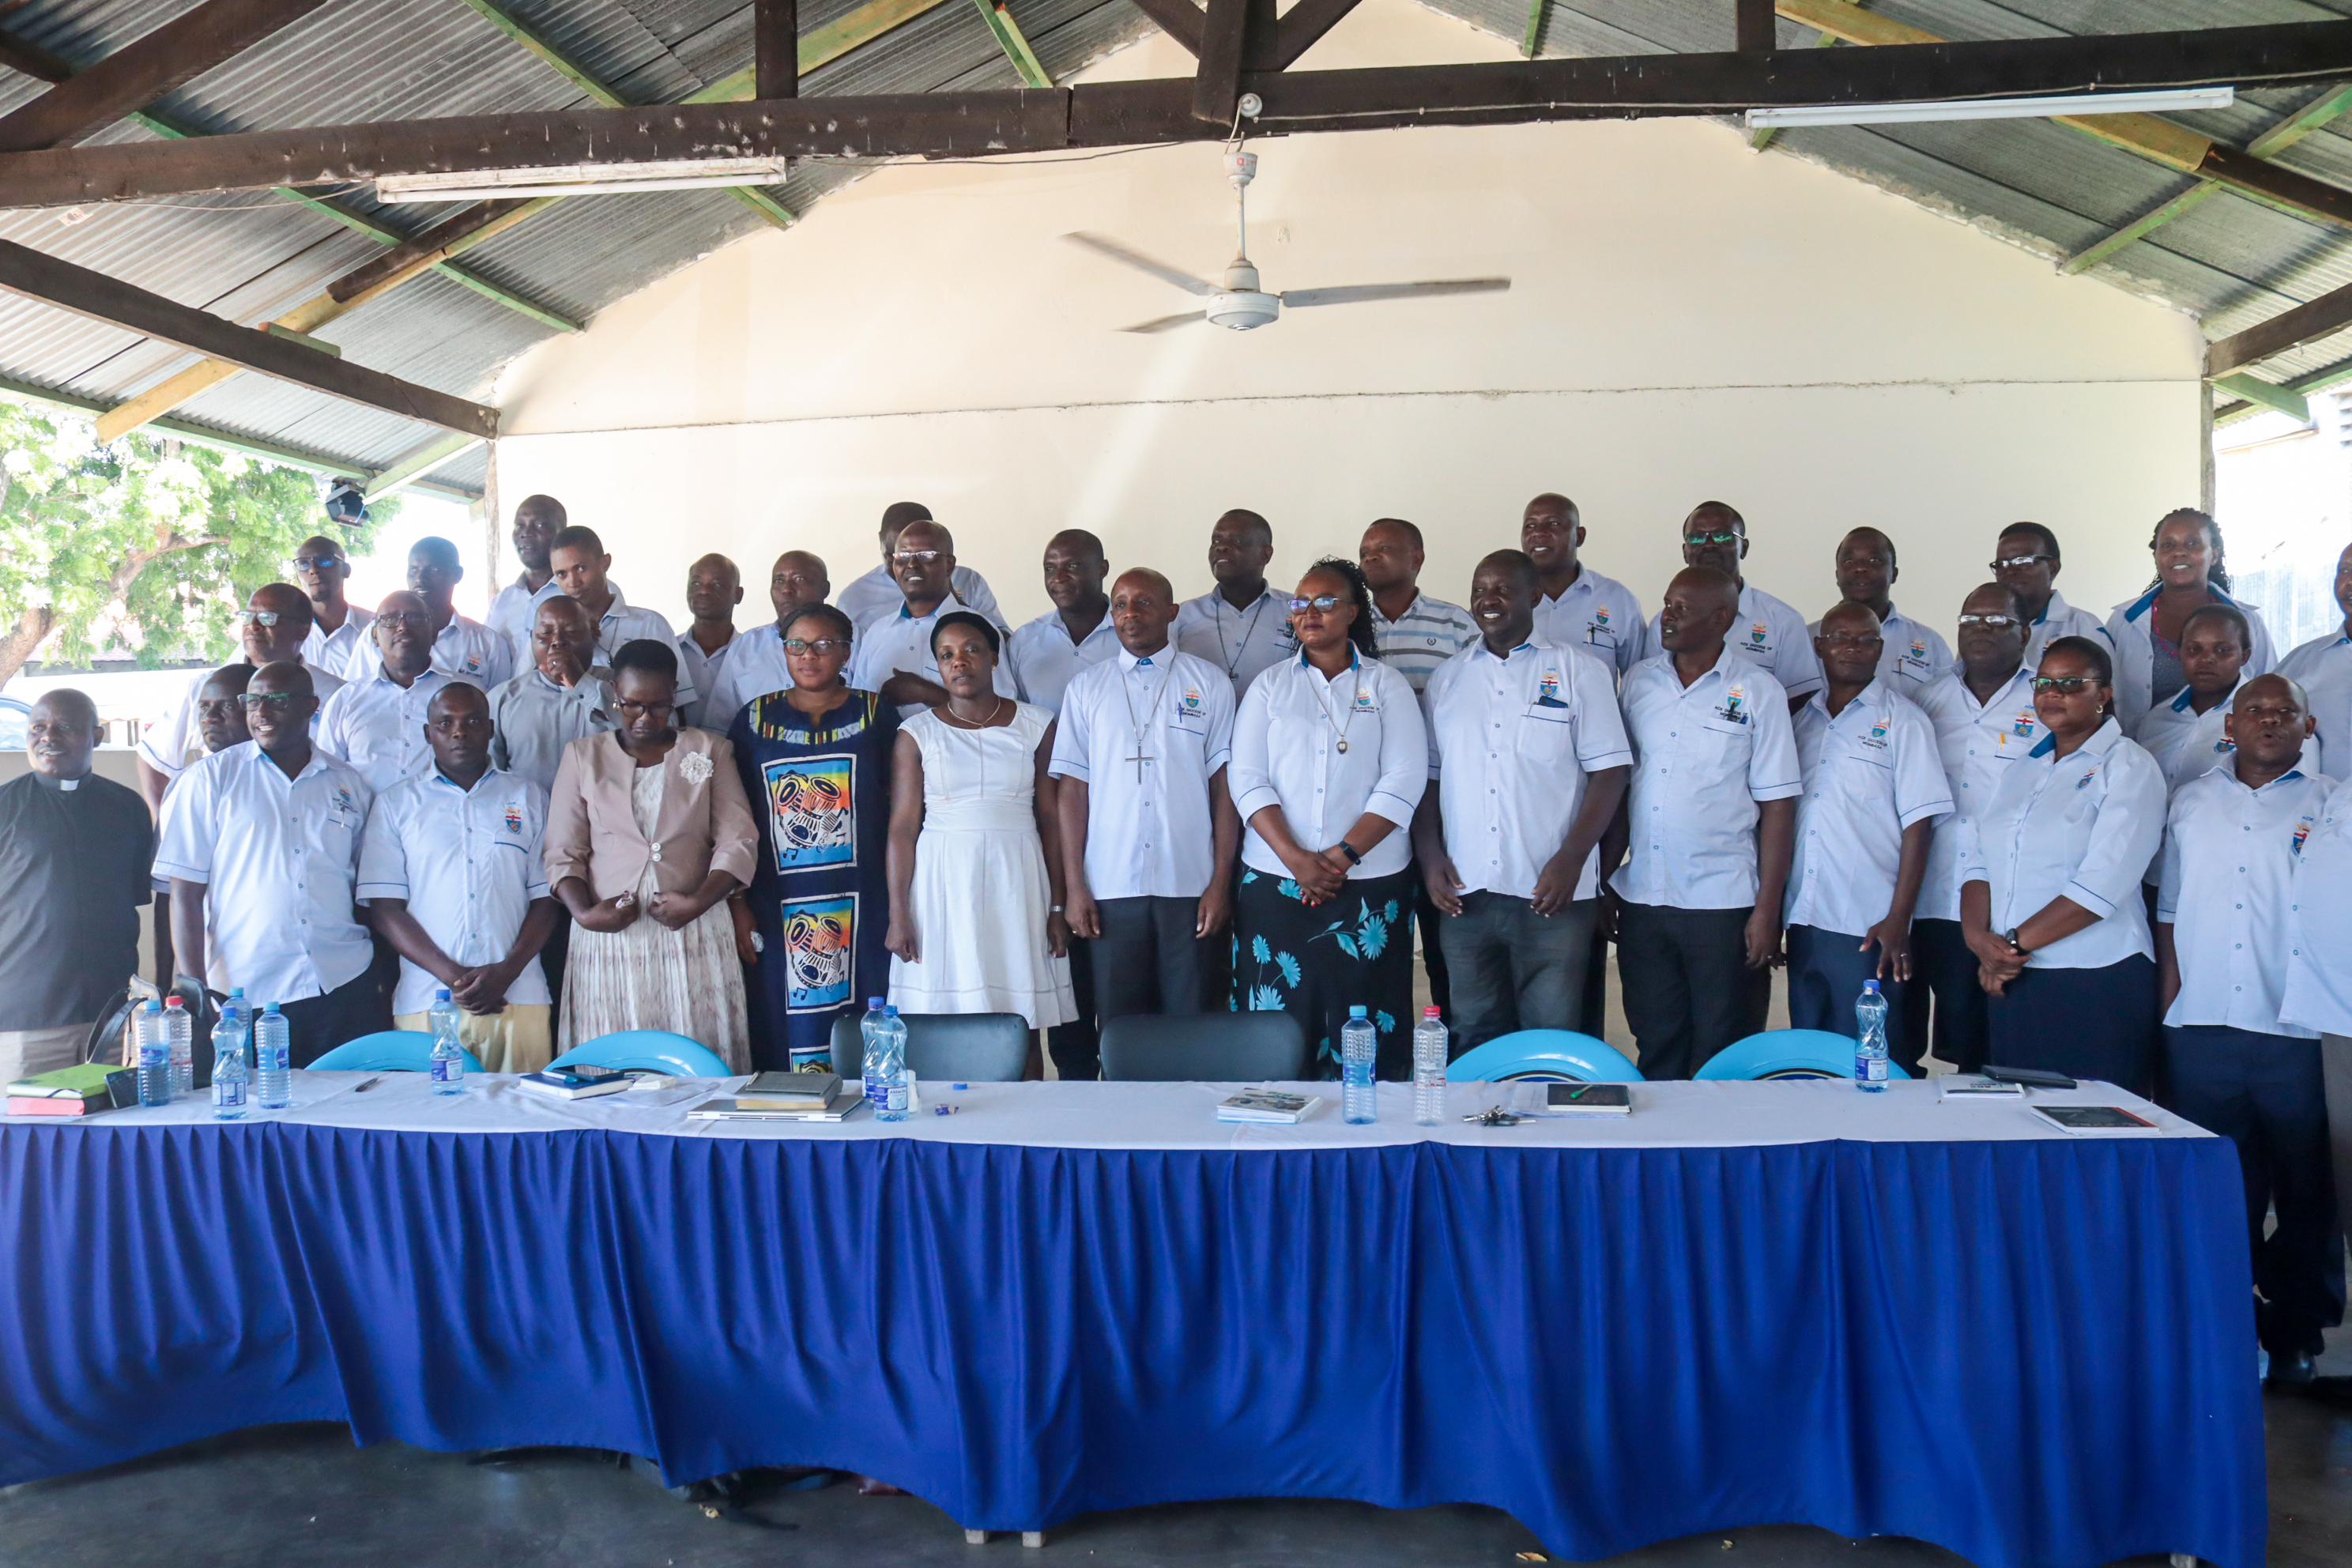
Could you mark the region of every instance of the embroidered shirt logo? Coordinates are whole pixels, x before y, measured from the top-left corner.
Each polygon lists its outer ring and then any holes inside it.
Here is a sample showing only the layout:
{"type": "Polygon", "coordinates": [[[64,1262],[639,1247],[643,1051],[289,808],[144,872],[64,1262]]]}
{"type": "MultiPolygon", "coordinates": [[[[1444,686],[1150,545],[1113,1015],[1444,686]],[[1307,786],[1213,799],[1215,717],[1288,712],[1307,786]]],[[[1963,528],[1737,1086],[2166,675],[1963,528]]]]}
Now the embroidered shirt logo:
{"type": "Polygon", "coordinates": [[[1188,715],[1200,713],[1202,702],[1202,693],[1197,686],[1188,685],[1182,694],[1181,704],[1182,710],[1188,715]]]}
{"type": "Polygon", "coordinates": [[[1559,681],[1558,671],[1548,668],[1541,674],[1538,683],[1538,700],[1557,700],[1559,681]]]}
{"type": "Polygon", "coordinates": [[[519,805],[509,802],[505,808],[504,815],[505,827],[509,834],[520,836],[523,828],[523,819],[519,805]]]}
{"type": "Polygon", "coordinates": [[[2021,738],[2031,738],[2037,724],[2037,716],[2031,710],[2020,710],[2016,715],[2013,725],[2013,733],[2021,738]]]}
{"type": "Polygon", "coordinates": [[[2084,773],[2074,787],[2078,791],[2084,789],[2094,781],[2100,770],[2095,764],[2084,773]]]}
{"type": "Polygon", "coordinates": [[[1746,709],[1746,692],[1743,685],[1734,684],[1727,689],[1724,702],[1717,710],[1719,716],[1728,721],[1744,725],[1749,723],[1749,715],[1746,709]]]}
{"type": "Polygon", "coordinates": [[[1359,686],[1356,690],[1352,706],[1356,711],[1367,712],[1374,710],[1374,703],[1368,688],[1359,686]]]}
{"type": "Polygon", "coordinates": [[[1762,621],[1758,621],[1752,624],[1749,635],[1751,645],[1759,648],[1766,647],[1769,635],[1769,623],[1762,621]]]}
{"type": "Polygon", "coordinates": [[[2292,837],[2291,853],[2298,858],[2314,826],[2312,817],[2306,816],[2296,822],[2292,837]]]}

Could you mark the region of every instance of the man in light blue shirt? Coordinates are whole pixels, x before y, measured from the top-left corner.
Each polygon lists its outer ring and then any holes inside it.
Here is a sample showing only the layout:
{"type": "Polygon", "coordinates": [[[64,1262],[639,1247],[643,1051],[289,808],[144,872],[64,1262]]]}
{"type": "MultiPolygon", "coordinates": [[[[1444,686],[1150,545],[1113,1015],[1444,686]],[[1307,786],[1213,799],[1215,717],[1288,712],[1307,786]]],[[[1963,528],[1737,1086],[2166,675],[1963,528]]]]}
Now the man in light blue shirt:
{"type": "Polygon", "coordinates": [[[2338,782],[2352,782],[2352,546],[2339,555],[2334,584],[2334,596],[2345,617],[2342,625],[2293,649],[2280,664],[2278,672],[2296,680],[2306,691],[2311,715],[2316,726],[2315,746],[2307,749],[2304,765],[2338,782]]]}
{"type": "Polygon", "coordinates": [[[1780,952],[1782,908],[1801,778],[1785,689],[1768,669],[1726,644],[1740,612],[1741,590],[1728,573],[1692,566],[1674,578],[1652,635],[1665,651],[1638,665],[1627,677],[1620,701],[1635,758],[1627,809],[1604,843],[1602,867],[1617,866],[1607,883],[1619,906],[1617,934],[1625,1006],[1645,1078],[1686,1079],[1718,1050],[1762,1026],[1769,999],[1769,966],[1780,952]]]}

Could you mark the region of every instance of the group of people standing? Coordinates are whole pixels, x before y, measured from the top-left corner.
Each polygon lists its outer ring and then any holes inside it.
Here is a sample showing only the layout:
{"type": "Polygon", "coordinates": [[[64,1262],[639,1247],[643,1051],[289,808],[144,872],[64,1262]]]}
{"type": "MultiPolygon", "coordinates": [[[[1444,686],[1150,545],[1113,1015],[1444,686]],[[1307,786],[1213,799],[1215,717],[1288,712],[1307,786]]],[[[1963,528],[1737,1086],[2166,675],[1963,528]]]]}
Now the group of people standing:
{"type": "MultiPolygon", "coordinates": [[[[1882,983],[1895,1060],[2046,1067],[2153,1091],[2242,1142],[2254,1216],[2277,1200],[2277,1350],[2313,1342],[2332,1287],[2321,1037],[2352,1036],[2352,940],[2340,909],[2352,835],[2335,782],[2352,763],[2352,550],[2336,584],[2346,626],[2277,658],[2258,611],[2232,598],[2213,520],[2177,510],[2154,531],[2155,583],[2103,621],[2064,602],[2054,531],[2014,523],[1945,636],[1895,609],[1896,544],[1879,529],[1853,529],[1831,562],[1838,599],[1815,623],[1745,580],[1748,525],[1719,501],[1692,510],[1657,614],[1586,563],[1575,503],[1546,493],[1524,508],[1517,543],[1479,561],[1460,606],[1423,592],[1420,531],[1392,518],[1277,591],[1267,520],[1236,509],[1209,531],[1210,593],[1184,601],[1158,570],[1112,571],[1095,535],[1066,529],[1043,552],[1047,613],[1012,629],[942,524],[913,502],[884,514],[879,564],[835,593],[824,561],[795,548],[772,566],[769,620],[738,628],[741,574],[716,554],[689,568],[686,631],[624,599],[601,542],[544,495],[517,508],[512,538],[523,568],[479,624],[456,614],[457,551],[431,539],[411,552],[408,586],[371,612],[345,602],[342,546],[314,538],[244,612],[244,660],[204,677],[140,745],[155,890],[169,905],[167,968],[284,1005],[300,1061],[370,1027],[418,1023],[435,987],[448,986],[488,1066],[529,1069],[561,1047],[626,1026],[688,1033],[741,1068],[819,1060],[836,1020],[884,994],[909,1012],[1019,1013],[1065,1077],[1094,1076],[1100,1022],[1141,1011],[1286,1010],[1328,1068],[1349,1008],[1369,1010],[1386,1076],[1406,1070],[1417,945],[1458,1050],[1527,1026],[1597,1031],[1610,944],[1643,1074],[1675,1079],[1764,1023],[1771,968],[1786,965],[1791,1023],[1849,1034],[1864,981],[1882,983]]],[[[88,700],[53,691],[34,716],[34,777],[0,793],[18,889],[46,887],[37,845],[71,845],[107,882],[148,888],[147,826],[88,776],[88,700]]],[[[65,951],[65,973],[122,974],[129,903],[28,913],[12,890],[13,952],[65,951]]],[[[49,985],[41,1016],[89,1005],[49,985]]]]}

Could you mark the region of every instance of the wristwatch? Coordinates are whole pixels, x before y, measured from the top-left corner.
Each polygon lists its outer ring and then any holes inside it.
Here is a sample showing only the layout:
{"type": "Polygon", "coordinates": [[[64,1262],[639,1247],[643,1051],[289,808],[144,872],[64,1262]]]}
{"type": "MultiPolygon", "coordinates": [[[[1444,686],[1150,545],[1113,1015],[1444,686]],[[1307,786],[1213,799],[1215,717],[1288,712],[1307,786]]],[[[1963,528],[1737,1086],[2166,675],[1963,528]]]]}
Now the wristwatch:
{"type": "Polygon", "coordinates": [[[2030,955],[2032,950],[2024,946],[2019,938],[2019,928],[2012,928],[2002,937],[2020,955],[2030,955]]]}
{"type": "Polygon", "coordinates": [[[1343,838],[1336,846],[1349,859],[1352,865],[1360,865],[1363,857],[1353,846],[1343,838]]]}

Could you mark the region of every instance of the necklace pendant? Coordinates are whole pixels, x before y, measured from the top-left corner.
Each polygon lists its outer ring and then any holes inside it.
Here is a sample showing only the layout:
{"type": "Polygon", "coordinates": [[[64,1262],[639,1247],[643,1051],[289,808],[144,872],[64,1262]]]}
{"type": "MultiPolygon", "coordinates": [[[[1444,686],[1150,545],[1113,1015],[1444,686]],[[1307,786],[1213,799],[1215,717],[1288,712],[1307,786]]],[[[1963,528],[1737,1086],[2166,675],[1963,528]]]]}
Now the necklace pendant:
{"type": "Polygon", "coordinates": [[[1338,740],[1336,743],[1337,751],[1343,754],[1349,751],[1349,742],[1344,737],[1338,740]]]}

